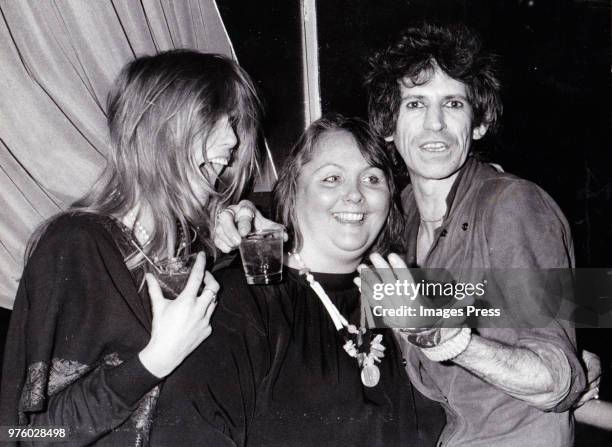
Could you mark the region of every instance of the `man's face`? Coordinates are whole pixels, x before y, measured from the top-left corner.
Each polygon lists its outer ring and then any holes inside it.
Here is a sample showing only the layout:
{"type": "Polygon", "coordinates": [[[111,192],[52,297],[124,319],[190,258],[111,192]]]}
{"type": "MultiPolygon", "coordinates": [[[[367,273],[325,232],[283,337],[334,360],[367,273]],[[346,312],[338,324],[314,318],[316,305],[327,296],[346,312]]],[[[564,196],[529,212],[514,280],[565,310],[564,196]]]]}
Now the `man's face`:
{"type": "Polygon", "coordinates": [[[394,134],[386,140],[393,140],[407,166],[412,181],[420,179],[444,179],[456,173],[464,163],[468,155],[472,140],[481,138],[486,133],[486,125],[481,125],[473,128],[473,113],[471,105],[468,101],[467,88],[465,84],[450,77],[437,67],[428,81],[421,85],[414,85],[408,78],[400,82],[401,102],[394,134]]]}

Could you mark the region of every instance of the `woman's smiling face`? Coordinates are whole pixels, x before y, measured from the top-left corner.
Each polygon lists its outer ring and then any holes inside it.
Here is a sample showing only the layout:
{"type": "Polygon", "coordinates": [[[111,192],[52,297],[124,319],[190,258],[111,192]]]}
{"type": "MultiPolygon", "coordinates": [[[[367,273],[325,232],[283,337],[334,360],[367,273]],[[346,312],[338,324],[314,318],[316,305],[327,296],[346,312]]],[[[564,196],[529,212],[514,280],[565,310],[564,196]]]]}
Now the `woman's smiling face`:
{"type": "Polygon", "coordinates": [[[359,261],[366,251],[372,246],[386,221],[389,212],[390,194],[385,176],[382,170],[369,164],[363,156],[353,136],[348,132],[341,130],[332,130],[322,135],[317,143],[311,160],[303,166],[299,175],[296,202],[296,215],[303,242],[301,253],[303,258],[308,260],[309,267],[317,272],[318,266],[336,264],[340,266],[359,261]]]}
{"type": "Polygon", "coordinates": [[[210,130],[205,141],[204,150],[200,147],[194,147],[194,153],[196,164],[208,170],[213,178],[219,176],[224,169],[229,163],[231,159],[233,150],[235,149],[238,143],[238,139],[232,126],[230,118],[225,114],[216,122],[210,130]]]}

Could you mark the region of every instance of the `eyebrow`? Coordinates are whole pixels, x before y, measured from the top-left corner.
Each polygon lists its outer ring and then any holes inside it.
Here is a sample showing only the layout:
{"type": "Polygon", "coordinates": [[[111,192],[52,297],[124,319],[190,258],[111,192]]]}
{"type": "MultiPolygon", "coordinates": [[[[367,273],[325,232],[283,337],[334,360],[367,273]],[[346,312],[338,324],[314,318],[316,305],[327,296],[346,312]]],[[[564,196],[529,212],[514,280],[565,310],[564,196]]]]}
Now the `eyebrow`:
{"type": "MultiPolygon", "coordinates": [[[[469,101],[466,95],[460,94],[451,94],[443,96],[442,100],[456,99],[460,99],[469,102],[469,101]]],[[[407,99],[418,99],[420,100],[428,98],[424,95],[407,94],[400,99],[403,101],[407,99]]]]}
{"type": "Polygon", "coordinates": [[[337,168],[342,169],[342,168],[343,167],[338,164],[332,162],[330,163],[326,163],[323,165],[319,167],[314,171],[317,172],[324,168],[332,166],[337,168]]]}
{"type": "MultiPolygon", "coordinates": [[[[321,170],[328,167],[334,167],[339,169],[343,169],[343,166],[340,165],[332,162],[331,163],[327,163],[321,166],[314,171],[314,173],[318,173],[321,170]]],[[[384,172],[382,169],[376,166],[368,165],[367,167],[362,170],[365,171],[371,169],[376,169],[380,170],[384,172]]]]}

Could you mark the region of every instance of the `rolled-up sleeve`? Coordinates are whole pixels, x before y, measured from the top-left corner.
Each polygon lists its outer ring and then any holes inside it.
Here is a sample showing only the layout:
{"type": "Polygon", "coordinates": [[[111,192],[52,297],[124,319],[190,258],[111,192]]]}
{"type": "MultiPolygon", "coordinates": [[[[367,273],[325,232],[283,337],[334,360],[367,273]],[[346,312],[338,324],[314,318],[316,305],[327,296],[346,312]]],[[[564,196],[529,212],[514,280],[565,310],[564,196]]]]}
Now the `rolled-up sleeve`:
{"type": "Polygon", "coordinates": [[[550,373],[554,383],[554,389],[542,397],[542,401],[534,406],[542,410],[559,412],[566,411],[578,400],[586,385],[586,376],[576,349],[575,331],[570,322],[555,319],[560,304],[558,300],[566,296],[567,283],[557,277],[552,280],[544,272],[551,269],[569,269],[574,266],[573,247],[568,223],[557,205],[541,188],[530,182],[518,179],[509,179],[501,182],[491,198],[492,204],[486,217],[486,234],[491,268],[507,273],[509,269],[518,269],[516,275],[500,274],[496,283],[502,295],[503,305],[510,309],[519,309],[533,326],[518,329],[518,345],[530,350],[536,354],[550,373]],[[544,308],[549,312],[545,321],[533,319],[534,310],[544,308]]]}

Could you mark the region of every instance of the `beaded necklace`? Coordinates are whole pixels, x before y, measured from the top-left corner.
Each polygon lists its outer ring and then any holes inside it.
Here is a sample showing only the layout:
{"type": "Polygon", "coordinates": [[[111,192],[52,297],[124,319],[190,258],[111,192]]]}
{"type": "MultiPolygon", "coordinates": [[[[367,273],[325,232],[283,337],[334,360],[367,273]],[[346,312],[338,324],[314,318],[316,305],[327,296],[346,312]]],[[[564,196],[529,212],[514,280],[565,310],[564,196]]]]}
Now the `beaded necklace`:
{"type": "Polygon", "coordinates": [[[294,252],[289,255],[293,256],[299,266],[300,275],[303,275],[311,288],[318,297],[331,318],[336,329],[345,341],[343,348],[349,356],[356,358],[361,371],[361,380],[364,386],[369,387],[374,387],[379,383],[380,377],[380,371],[375,362],[381,362],[385,348],[382,342],[383,334],[378,334],[372,338],[373,333],[365,328],[365,309],[362,308],[366,305],[362,300],[361,320],[359,329],[354,325],[349,323],[333,303],[319,282],[315,280],[313,276],[303,262],[299,254],[294,252]]]}
{"type": "Polygon", "coordinates": [[[133,209],[127,213],[124,220],[125,225],[132,228],[134,235],[140,244],[143,246],[147,245],[151,238],[149,233],[139,221],[135,210],[133,209]]]}

